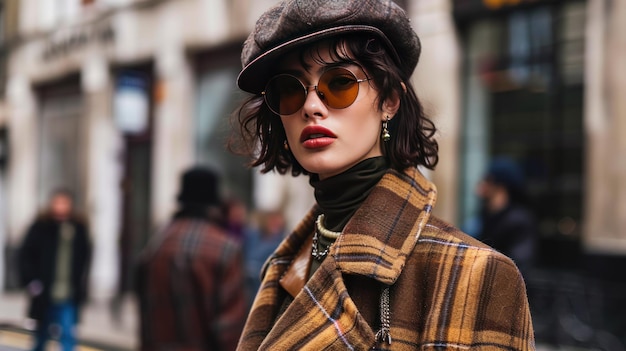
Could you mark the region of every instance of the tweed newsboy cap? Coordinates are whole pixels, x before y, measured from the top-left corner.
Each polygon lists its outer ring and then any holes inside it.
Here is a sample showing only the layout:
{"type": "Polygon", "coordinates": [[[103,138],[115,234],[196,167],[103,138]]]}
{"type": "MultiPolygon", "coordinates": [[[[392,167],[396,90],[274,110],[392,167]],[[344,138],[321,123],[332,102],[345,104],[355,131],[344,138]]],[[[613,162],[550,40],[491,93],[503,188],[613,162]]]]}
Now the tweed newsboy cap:
{"type": "Polygon", "coordinates": [[[244,43],[241,58],[243,68],[238,77],[237,84],[242,90],[257,94],[261,93],[270,77],[270,67],[279,56],[299,46],[337,35],[355,33],[367,33],[377,36],[388,48],[390,53],[407,77],[412,74],[417,64],[421,49],[419,38],[411,26],[405,11],[391,0],[286,0],[267,11],[258,20],[254,29],[244,43]]]}

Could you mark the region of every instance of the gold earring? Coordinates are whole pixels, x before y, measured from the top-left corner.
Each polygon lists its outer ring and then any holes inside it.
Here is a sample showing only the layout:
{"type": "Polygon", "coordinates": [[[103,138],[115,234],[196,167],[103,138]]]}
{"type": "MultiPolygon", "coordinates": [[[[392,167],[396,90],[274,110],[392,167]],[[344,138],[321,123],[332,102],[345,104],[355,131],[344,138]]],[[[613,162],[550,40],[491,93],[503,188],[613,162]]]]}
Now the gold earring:
{"type": "Polygon", "coordinates": [[[284,140],[284,142],[283,146],[286,151],[289,151],[289,146],[287,140],[284,140]]]}
{"type": "Polygon", "coordinates": [[[388,127],[389,116],[386,116],[386,120],[383,122],[382,127],[383,127],[382,134],[382,139],[384,142],[388,142],[391,138],[391,136],[389,132],[388,127]]]}

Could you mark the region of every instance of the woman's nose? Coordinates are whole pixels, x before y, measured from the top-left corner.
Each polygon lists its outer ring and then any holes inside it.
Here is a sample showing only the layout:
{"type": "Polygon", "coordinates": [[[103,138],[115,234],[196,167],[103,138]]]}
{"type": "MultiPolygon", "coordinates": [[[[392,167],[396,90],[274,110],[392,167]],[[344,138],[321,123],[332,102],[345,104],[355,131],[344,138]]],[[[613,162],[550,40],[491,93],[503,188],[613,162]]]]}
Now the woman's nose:
{"type": "Polygon", "coordinates": [[[306,88],[307,90],[307,95],[302,110],[303,110],[303,114],[306,118],[315,116],[320,117],[325,117],[327,114],[327,108],[324,102],[324,94],[318,91],[317,86],[310,86],[306,88]]]}

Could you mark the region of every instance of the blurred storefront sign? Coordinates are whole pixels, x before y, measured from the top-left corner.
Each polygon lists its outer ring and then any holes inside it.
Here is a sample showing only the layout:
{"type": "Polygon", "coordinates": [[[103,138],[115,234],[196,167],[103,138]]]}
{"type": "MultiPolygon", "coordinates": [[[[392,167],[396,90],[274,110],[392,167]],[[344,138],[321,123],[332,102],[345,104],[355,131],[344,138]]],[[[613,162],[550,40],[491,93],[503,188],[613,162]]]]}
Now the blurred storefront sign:
{"type": "Polygon", "coordinates": [[[59,32],[55,37],[49,39],[45,44],[42,53],[42,57],[43,61],[50,61],[64,57],[75,52],[83,50],[89,45],[93,43],[105,44],[114,40],[115,36],[115,32],[110,22],[97,25],[85,26],[74,28],[70,31],[59,32]]]}

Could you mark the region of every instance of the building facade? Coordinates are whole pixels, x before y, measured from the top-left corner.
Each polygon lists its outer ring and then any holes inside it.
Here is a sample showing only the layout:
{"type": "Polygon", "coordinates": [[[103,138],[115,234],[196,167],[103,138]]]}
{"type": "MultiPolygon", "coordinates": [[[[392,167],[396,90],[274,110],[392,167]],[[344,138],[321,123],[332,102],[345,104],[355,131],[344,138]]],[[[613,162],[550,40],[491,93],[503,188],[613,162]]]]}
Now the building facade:
{"type": "Polygon", "coordinates": [[[166,221],[175,209],[179,177],[184,169],[197,163],[214,167],[222,175],[224,195],[237,197],[255,208],[284,205],[294,198],[289,208],[300,213],[313,202],[311,194],[288,195],[290,186],[281,181],[263,179],[278,201],[261,196],[264,201],[256,201],[253,186],[258,176],[244,166],[245,160],[229,154],[224,147],[228,128],[227,117],[243,95],[235,87],[241,45],[258,15],[272,3],[267,1],[161,0],[113,0],[71,1],[27,0],[18,2],[18,28],[7,56],[7,77],[3,126],[9,131],[10,163],[6,168],[5,204],[6,256],[9,286],[16,285],[12,258],[29,224],[56,187],[70,188],[75,194],[77,204],[89,220],[95,250],[91,278],[93,298],[106,298],[129,289],[133,259],[155,230],[166,221]]]}

